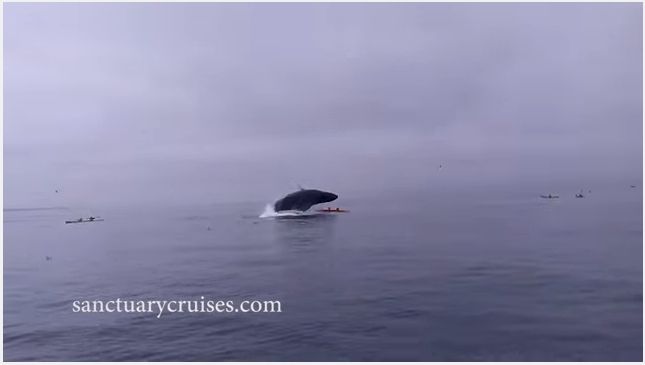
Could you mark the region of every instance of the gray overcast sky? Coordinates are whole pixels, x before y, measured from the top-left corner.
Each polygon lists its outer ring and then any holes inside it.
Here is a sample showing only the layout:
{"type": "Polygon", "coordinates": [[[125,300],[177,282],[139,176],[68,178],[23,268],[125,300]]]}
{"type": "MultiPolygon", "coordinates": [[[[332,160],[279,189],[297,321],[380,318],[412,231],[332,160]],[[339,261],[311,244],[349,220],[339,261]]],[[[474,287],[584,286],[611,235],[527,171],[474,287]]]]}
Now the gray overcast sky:
{"type": "Polygon", "coordinates": [[[274,198],[298,185],[329,189],[342,195],[434,188],[441,185],[464,186],[475,183],[582,181],[587,186],[609,180],[640,181],[642,173],[642,4],[129,4],[4,4],[4,207],[145,202],[209,202],[274,198]],[[436,166],[445,165],[439,176],[436,166]]]}

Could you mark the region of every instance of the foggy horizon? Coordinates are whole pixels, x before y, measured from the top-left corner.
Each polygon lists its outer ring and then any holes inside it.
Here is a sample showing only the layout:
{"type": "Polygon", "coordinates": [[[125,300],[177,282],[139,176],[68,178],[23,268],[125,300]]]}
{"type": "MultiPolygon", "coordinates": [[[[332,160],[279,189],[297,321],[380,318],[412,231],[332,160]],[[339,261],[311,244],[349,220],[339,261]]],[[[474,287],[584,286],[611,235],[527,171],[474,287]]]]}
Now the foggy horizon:
{"type": "Polygon", "coordinates": [[[335,191],[343,197],[481,186],[532,185],[540,193],[563,187],[642,184],[642,4],[438,4],[133,4],[11,4],[4,7],[4,194],[5,208],[115,204],[268,201],[303,186],[335,191]]]}

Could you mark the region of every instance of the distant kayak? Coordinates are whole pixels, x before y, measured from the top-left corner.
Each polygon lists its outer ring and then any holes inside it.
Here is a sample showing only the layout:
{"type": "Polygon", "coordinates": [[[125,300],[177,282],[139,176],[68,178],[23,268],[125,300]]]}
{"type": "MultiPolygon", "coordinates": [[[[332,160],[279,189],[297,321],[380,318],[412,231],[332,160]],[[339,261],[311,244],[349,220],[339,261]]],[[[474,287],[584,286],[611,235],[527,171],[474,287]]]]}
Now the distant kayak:
{"type": "Polygon", "coordinates": [[[98,219],[91,219],[93,220],[87,219],[69,220],[65,221],[65,224],[80,223],[86,223],[91,222],[104,221],[104,219],[96,218],[98,219]]]}
{"type": "Polygon", "coordinates": [[[324,208],[326,209],[321,209],[317,210],[317,212],[321,212],[336,213],[344,213],[349,212],[349,210],[338,208],[324,208]]]}
{"type": "Polygon", "coordinates": [[[558,195],[554,195],[548,194],[550,195],[540,195],[541,198],[550,199],[556,199],[560,197],[558,195]]]}

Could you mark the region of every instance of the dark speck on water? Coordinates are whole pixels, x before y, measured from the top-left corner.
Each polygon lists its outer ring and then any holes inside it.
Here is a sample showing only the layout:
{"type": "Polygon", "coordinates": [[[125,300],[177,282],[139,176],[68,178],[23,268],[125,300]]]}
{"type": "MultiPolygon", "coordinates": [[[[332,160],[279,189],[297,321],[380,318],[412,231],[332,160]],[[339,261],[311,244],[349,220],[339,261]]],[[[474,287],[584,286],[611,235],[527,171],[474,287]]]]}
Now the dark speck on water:
{"type": "Polygon", "coordinates": [[[555,202],[535,198],[535,192],[494,194],[442,194],[377,201],[342,199],[349,214],[316,216],[308,219],[258,219],[265,203],[181,207],[131,207],[102,209],[111,219],[103,224],[60,225],[66,210],[22,210],[4,211],[4,359],[10,361],[167,361],[439,361],[642,361],[643,348],[642,315],[642,197],[618,189],[614,192],[597,191],[593,199],[575,199],[571,194],[555,202]],[[73,314],[71,301],[85,299],[197,300],[201,296],[216,300],[281,300],[283,313],[173,313],[158,319],[155,314],[73,314]],[[47,264],[41,259],[46,253],[58,259],[47,264]],[[213,232],[203,230],[206,221],[213,232]]]}

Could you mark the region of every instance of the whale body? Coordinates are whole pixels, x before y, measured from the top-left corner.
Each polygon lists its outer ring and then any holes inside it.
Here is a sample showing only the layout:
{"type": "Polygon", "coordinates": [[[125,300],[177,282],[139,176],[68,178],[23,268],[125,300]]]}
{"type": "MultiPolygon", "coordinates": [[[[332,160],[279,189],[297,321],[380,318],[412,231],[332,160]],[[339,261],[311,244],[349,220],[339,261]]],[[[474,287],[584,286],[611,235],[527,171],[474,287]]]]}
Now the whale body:
{"type": "Polygon", "coordinates": [[[301,190],[287,195],[274,203],[274,210],[277,212],[290,210],[307,211],[312,205],[333,201],[337,199],[338,195],[332,193],[314,189],[301,189],[301,190]]]}

